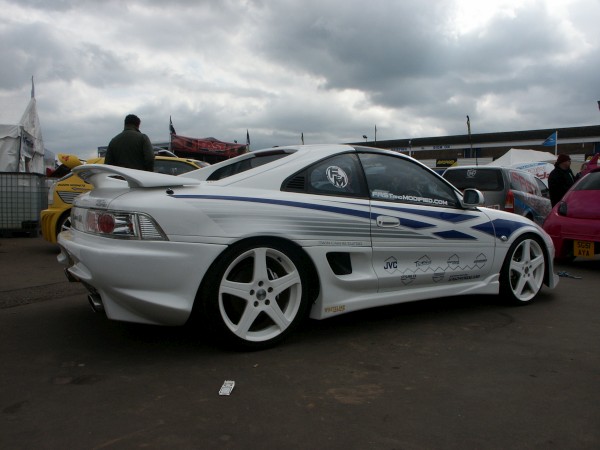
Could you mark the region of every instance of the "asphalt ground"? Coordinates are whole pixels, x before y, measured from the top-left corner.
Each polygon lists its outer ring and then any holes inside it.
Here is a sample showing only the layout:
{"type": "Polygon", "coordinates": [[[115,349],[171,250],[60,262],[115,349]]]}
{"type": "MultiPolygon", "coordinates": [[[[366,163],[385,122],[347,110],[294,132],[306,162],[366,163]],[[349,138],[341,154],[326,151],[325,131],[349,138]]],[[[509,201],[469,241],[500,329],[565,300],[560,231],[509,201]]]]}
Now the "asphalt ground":
{"type": "Polygon", "coordinates": [[[38,238],[0,238],[0,449],[105,449],[160,448],[207,449],[599,449],[600,439],[600,259],[578,261],[555,268],[581,278],[561,278],[556,290],[544,289],[536,303],[523,307],[507,307],[495,296],[447,298],[362,311],[323,321],[310,321],[279,347],[262,352],[238,353],[225,351],[208,337],[189,327],[166,328],[114,322],[90,311],[82,285],[67,282],[61,267],[56,261],[57,247],[38,238]],[[225,379],[236,383],[230,396],[217,395],[225,379]]]}

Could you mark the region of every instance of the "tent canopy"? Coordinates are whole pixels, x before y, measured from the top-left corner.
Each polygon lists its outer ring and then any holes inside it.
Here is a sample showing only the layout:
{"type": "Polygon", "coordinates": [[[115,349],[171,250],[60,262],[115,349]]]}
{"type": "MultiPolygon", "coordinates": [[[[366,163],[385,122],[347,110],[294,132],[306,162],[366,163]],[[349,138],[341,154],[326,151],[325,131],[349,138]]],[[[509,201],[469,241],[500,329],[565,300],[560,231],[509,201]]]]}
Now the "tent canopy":
{"type": "Polygon", "coordinates": [[[32,96],[29,103],[18,124],[0,125],[0,172],[25,172],[45,174],[44,148],[40,125],[37,111],[35,98],[32,96]]]}
{"type": "Polygon", "coordinates": [[[557,160],[557,156],[551,153],[526,149],[516,149],[512,148],[499,158],[487,164],[488,166],[503,167],[509,167],[526,171],[531,173],[542,180],[547,187],[547,180],[550,173],[554,168],[553,162],[557,160]]]}

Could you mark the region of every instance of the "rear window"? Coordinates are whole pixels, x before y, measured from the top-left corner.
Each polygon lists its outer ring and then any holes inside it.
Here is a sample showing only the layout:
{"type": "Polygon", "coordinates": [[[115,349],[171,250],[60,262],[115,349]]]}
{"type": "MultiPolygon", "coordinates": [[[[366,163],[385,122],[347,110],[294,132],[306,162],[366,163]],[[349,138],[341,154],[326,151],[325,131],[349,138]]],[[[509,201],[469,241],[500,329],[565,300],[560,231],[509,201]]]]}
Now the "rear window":
{"type": "Polygon", "coordinates": [[[584,176],[579,182],[575,184],[573,190],[600,190],[600,172],[593,172],[584,176]]]}
{"type": "Polygon", "coordinates": [[[497,170],[470,168],[463,169],[456,169],[448,170],[444,173],[443,177],[456,187],[461,190],[469,188],[474,188],[483,191],[500,191],[504,190],[504,184],[501,171],[497,170]]]}
{"type": "Polygon", "coordinates": [[[275,151],[273,152],[267,152],[258,154],[251,158],[244,159],[238,162],[224,166],[212,173],[207,179],[209,181],[213,181],[223,179],[237,174],[282,158],[290,155],[291,154],[281,151],[275,151]]]}

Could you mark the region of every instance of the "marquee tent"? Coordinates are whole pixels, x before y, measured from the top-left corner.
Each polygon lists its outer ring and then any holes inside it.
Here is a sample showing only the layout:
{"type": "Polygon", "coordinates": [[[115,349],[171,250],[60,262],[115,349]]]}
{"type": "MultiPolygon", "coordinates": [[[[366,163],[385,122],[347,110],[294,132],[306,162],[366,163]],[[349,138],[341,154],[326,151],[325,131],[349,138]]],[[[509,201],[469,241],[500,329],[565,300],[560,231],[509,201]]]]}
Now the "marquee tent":
{"type": "Polygon", "coordinates": [[[527,171],[539,178],[547,185],[547,180],[550,173],[554,168],[553,162],[557,160],[557,156],[551,153],[526,149],[518,149],[512,148],[499,158],[487,164],[488,166],[505,167],[509,167],[527,171]]]}
{"type": "Polygon", "coordinates": [[[19,122],[15,124],[0,125],[0,172],[20,172],[45,174],[44,148],[40,125],[36,105],[36,101],[32,91],[32,95],[29,103],[19,122]]]}

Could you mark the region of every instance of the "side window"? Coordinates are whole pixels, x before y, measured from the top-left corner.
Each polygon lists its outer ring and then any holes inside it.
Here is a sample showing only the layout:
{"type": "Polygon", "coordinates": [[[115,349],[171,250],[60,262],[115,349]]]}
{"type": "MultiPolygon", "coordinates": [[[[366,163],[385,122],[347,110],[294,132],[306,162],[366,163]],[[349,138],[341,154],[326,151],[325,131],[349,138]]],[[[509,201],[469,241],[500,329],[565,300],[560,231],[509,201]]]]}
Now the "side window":
{"type": "Polygon", "coordinates": [[[441,179],[421,166],[409,160],[389,155],[362,153],[360,158],[365,174],[370,197],[374,200],[400,202],[436,206],[456,207],[458,203],[455,191],[441,179]]]}
{"type": "Polygon", "coordinates": [[[535,180],[538,186],[540,192],[539,196],[540,195],[544,197],[549,198],[549,190],[542,180],[536,177],[535,176],[535,180]]]}
{"type": "Polygon", "coordinates": [[[318,163],[307,170],[308,188],[308,192],[313,194],[334,195],[357,197],[367,197],[365,187],[364,178],[356,154],[341,154],[318,163]]]}

